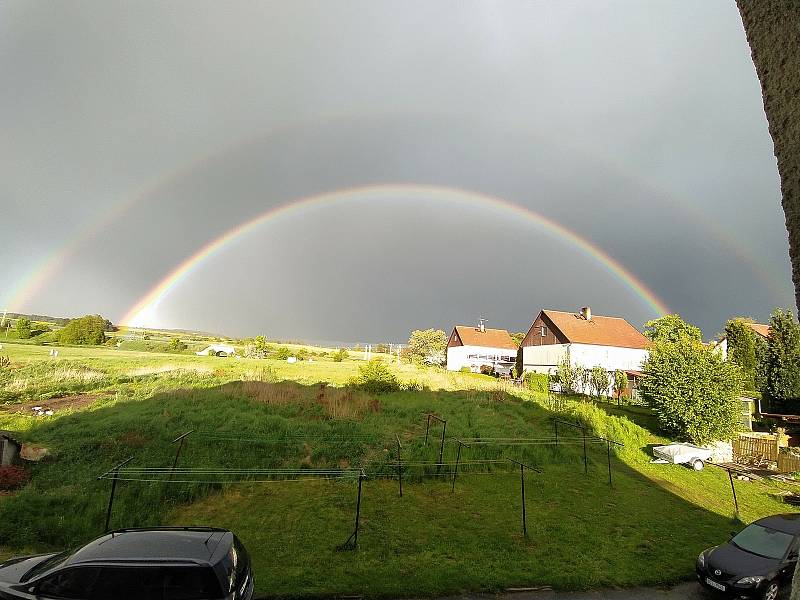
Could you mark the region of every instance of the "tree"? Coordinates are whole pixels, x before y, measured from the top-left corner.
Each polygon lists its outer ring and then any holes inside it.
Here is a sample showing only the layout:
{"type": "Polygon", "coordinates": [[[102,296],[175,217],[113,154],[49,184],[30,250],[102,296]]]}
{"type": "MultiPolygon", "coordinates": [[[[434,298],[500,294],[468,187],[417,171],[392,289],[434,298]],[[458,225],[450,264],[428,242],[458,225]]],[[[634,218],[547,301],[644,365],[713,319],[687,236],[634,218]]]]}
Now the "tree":
{"type": "Polygon", "coordinates": [[[66,326],[58,333],[57,339],[61,343],[80,345],[100,345],[106,342],[105,330],[107,321],[98,315],[87,315],[77,319],[70,320],[66,326]]]}
{"type": "Polygon", "coordinates": [[[411,356],[427,362],[438,362],[444,357],[447,345],[447,336],[443,330],[430,328],[425,330],[413,330],[409,338],[408,346],[411,356]]]}
{"type": "Polygon", "coordinates": [[[768,397],[772,400],[782,401],[800,398],[800,328],[791,311],[785,311],[778,309],[773,314],[770,321],[770,335],[767,342],[766,363],[766,390],[768,397]]]}
{"type": "Polygon", "coordinates": [[[572,394],[577,392],[578,377],[577,368],[573,368],[570,363],[568,358],[565,357],[559,364],[557,367],[556,376],[557,380],[561,387],[562,392],[569,394],[572,394]]]}
{"type": "Polygon", "coordinates": [[[576,366],[575,368],[578,374],[578,379],[580,386],[580,393],[585,395],[589,395],[590,391],[591,381],[592,375],[591,370],[580,366],[576,366]]]}
{"type": "Polygon", "coordinates": [[[32,324],[31,320],[25,317],[21,317],[17,319],[15,327],[17,336],[20,339],[28,339],[31,337],[32,329],[32,324]]]}
{"type": "Polygon", "coordinates": [[[610,385],[610,377],[608,372],[604,367],[597,365],[590,370],[590,380],[591,388],[595,395],[598,399],[602,396],[606,394],[610,385]]]}
{"type": "Polygon", "coordinates": [[[644,365],[644,376],[641,380],[640,387],[643,397],[652,406],[661,426],[669,435],[700,444],[732,438],[738,430],[741,407],[739,397],[742,391],[742,376],[739,367],[734,363],[723,360],[719,354],[688,335],[678,335],[676,342],[665,339],[655,342],[644,365]]]}
{"type": "Polygon", "coordinates": [[[613,390],[616,397],[619,405],[621,404],[621,398],[627,388],[628,381],[627,374],[623,371],[617,369],[614,373],[613,384],[613,390]]]}
{"type": "Polygon", "coordinates": [[[744,380],[744,385],[747,390],[756,390],[756,372],[757,368],[756,347],[756,334],[750,326],[751,320],[740,317],[727,321],[725,328],[725,335],[727,342],[727,354],[729,359],[740,367],[744,380]]]}
{"type": "Polygon", "coordinates": [[[332,358],[334,362],[341,362],[345,359],[348,358],[349,354],[347,350],[343,348],[341,348],[332,353],[332,358]]]}
{"type": "Polygon", "coordinates": [[[169,351],[181,352],[187,349],[189,347],[183,341],[178,338],[172,338],[168,346],[169,351]]]}
{"type": "Polygon", "coordinates": [[[521,343],[525,336],[525,332],[518,332],[514,333],[511,333],[510,336],[518,348],[521,344],[521,343]]]}
{"type": "Polygon", "coordinates": [[[686,322],[677,314],[663,316],[654,320],[648,321],[645,325],[644,335],[650,340],[655,342],[664,341],[675,342],[684,336],[699,342],[702,340],[702,334],[699,328],[691,324],[686,322]]]}

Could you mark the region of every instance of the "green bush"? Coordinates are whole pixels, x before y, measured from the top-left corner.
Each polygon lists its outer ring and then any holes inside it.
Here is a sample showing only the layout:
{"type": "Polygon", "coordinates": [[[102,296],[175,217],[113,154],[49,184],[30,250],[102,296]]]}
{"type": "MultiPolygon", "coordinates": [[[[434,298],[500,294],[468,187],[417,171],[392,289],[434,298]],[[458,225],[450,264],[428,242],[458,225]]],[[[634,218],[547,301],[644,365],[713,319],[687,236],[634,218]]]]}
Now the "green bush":
{"type": "Polygon", "coordinates": [[[549,392],[549,375],[545,374],[529,372],[531,373],[526,373],[524,378],[526,386],[530,391],[545,394],[549,392]]]}
{"type": "Polygon", "coordinates": [[[275,352],[275,358],[279,360],[285,360],[289,358],[292,354],[289,348],[282,346],[277,348],[275,352]]]}
{"type": "Polygon", "coordinates": [[[175,352],[180,352],[184,351],[188,348],[187,344],[178,338],[173,338],[168,345],[167,350],[175,352]]]}
{"type": "Polygon", "coordinates": [[[349,354],[347,350],[343,348],[341,348],[336,351],[332,353],[332,358],[334,362],[341,362],[345,359],[349,357],[349,354]]]}
{"type": "Polygon", "coordinates": [[[462,366],[459,371],[459,372],[464,373],[471,373],[471,369],[470,368],[466,366],[462,366]]]}
{"type": "Polygon", "coordinates": [[[348,382],[351,386],[356,387],[368,393],[379,394],[389,393],[399,391],[403,388],[393,371],[384,363],[380,360],[374,359],[359,368],[359,374],[348,382]]]}
{"type": "Polygon", "coordinates": [[[98,315],[88,315],[80,318],[71,320],[63,329],[58,332],[58,341],[65,344],[84,345],[100,345],[105,343],[106,339],[105,332],[109,322],[98,315]]]}
{"type": "Polygon", "coordinates": [[[495,372],[494,367],[493,367],[489,365],[481,365],[480,369],[480,373],[485,375],[494,376],[495,372]]]}

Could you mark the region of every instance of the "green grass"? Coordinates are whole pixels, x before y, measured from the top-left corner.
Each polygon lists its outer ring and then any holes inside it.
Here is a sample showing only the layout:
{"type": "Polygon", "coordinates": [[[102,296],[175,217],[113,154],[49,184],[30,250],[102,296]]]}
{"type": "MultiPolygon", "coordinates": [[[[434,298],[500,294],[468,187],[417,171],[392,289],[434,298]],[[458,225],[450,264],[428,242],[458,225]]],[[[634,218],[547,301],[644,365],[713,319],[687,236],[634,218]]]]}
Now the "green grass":
{"type": "MultiPolygon", "coordinates": [[[[519,474],[500,466],[465,467],[452,494],[450,479],[419,478],[419,471],[408,471],[401,500],[396,480],[368,478],[364,484],[358,552],[336,551],[352,532],[356,494],[355,481],[329,481],[222,484],[119,483],[111,527],[163,524],[203,524],[229,527],[241,537],[253,556],[258,594],[276,596],[364,594],[373,597],[440,595],[538,585],[567,589],[668,583],[691,577],[697,552],[726,538],[735,524],[728,476],[714,467],[698,473],[679,466],[649,464],[648,445],[662,440],[639,424],[652,423],[645,411],[568,401],[561,417],[581,421],[601,435],[624,441],[625,447],[613,456],[613,488],[608,487],[605,446],[589,446],[589,474],[584,475],[581,445],[507,447],[477,446],[463,449],[462,460],[515,458],[542,468],[543,474],[526,473],[528,537],[522,536],[519,474]]],[[[395,462],[395,433],[403,440],[403,461],[435,461],[441,426],[432,426],[429,445],[424,445],[425,413],[432,410],[447,420],[448,438],[544,436],[553,432],[546,400],[486,378],[407,366],[394,367],[402,381],[417,381],[428,389],[373,397],[341,386],[357,372],[360,361],[295,363],[130,352],[109,348],[64,348],[58,361],[50,360],[47,348],[7,344],[2,351],[14,361],[6,381],[27,377],[35,382],[0,412],[0,428],[17,429],[24,440],[49,447],[52,457],[30,467],[33,478],[25,488],[0,500],[0,556],[24,550],[39,551],[79,544],[102,532],[110,484],[95,477],[128,456],[135,456],[131,466],[170,466],[176,449],[168,441],[194,428],[181,454],[180,465],[206,468],[299,467],[319,468],[363,466],[372,474],[395,462]],[[73,392],[98,394],[86,408],[42,418],[7,411],[19,401],[73,392]],[[102,373],[79,389],[64,387],[64,367],[102,373]],[[307,441],[255,442],[304,435],[307,441]],[[248,441],[213,440],[207,433],[248,441]]],[[[775,483],[737,483],[741,520],[747,522],[768,514],[787,511],[775,483]]],[[[447,439],[444,460],[454,460],[457,444],[447,439]]]]}

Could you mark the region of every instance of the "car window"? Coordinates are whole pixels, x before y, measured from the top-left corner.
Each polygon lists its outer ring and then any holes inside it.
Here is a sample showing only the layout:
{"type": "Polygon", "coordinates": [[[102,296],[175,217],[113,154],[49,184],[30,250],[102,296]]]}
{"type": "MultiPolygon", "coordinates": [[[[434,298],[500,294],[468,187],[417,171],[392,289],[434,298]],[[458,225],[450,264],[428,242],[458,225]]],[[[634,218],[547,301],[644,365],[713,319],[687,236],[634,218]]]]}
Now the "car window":
{"type": "Polygon", "coordinates": [[[758,524],[751,524],[734,537],[732,541],[735,545],[744,550],[764,557],[778,559],[782,558],[786,553],[793,540],[793,536],[787,533],[768,528],[758,524]]]}
{"type": "Polygon", "coordinates": [[[48,598],[81,599],[89,599],[100,569],[96,567],[76,567],[66,569],[45,577],[36,585],[36,594],[48,598]]]}
{"type": "Polygon", "coordinates": [[[50,569],[55,567],[64,562],[71,554],[69,551],[64,551],[44,560],[36,565],[24,574],[20,581],[25,582],[45,572],[50,569]]]}
{"type": "Polygon", "coordinates": [[[212,569],[207,567],[165,567],[163,571],[164,591],[164,600],[206,600],[214,598],[220,598],[222,595],[217,578],[212,569]]]}
{"type": "Polygon", "coordinates": [[[94,588],[91,600],[162,600],[163,580],[161,570],[156,567],[103,567],[94,588]]]}

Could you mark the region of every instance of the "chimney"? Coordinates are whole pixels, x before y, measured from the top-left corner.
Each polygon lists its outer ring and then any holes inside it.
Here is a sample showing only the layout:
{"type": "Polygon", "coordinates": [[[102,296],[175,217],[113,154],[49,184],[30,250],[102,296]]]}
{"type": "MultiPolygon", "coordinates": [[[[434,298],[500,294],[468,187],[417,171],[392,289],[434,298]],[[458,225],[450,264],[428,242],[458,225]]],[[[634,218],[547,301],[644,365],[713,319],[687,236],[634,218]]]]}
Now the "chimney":
{"type": "Polygon", "coordinates": [[[485,331],[485,323],[483,318],[481,317],[479,320],[479,331],[482,333],[486,332],[485,331]]]}
{"type": "Polygon", "coordinates": [[[592,320],[592,316],[591,309],[589,306],[585,306],[580,309],[580,314],[586,321],[590,321],[592,320]]]}

